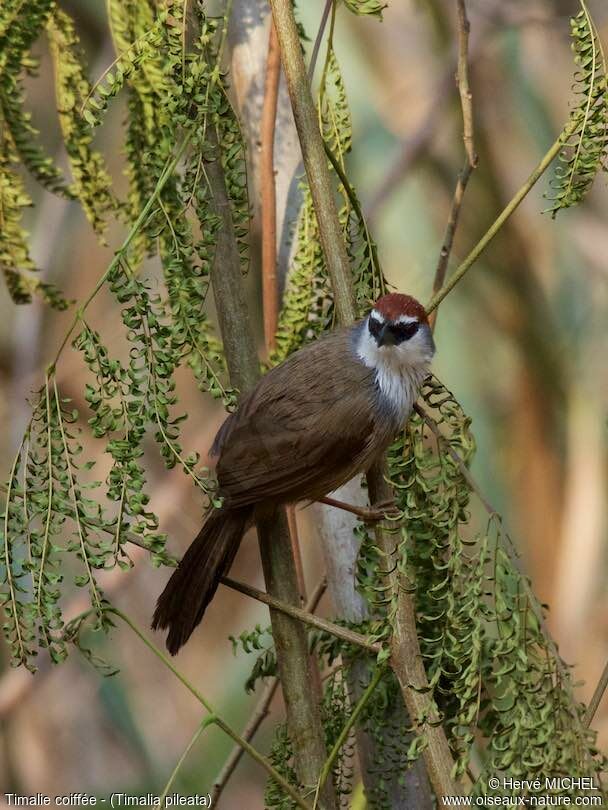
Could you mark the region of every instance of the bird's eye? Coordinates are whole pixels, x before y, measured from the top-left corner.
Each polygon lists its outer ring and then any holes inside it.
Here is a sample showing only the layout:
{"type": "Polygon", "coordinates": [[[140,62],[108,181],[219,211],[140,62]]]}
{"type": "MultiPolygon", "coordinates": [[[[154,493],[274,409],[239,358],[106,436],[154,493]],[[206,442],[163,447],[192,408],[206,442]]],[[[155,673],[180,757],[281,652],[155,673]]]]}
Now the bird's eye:
{"type": "Polygon", "coordinates": [[[376,337],[379,333],[382,327],[382,323],[375,318],[369,317],[368,321],[368,325],[369,331],[372,336],[376,337]]]}
{"type": "Polygon", "coordinates": [[[419,324],[416,320],[409,323],[401,323],[395,324],[392,328],[393,333],[394,333],[398,343],[412,338],[417,332],[419,328],[419,324]]]}

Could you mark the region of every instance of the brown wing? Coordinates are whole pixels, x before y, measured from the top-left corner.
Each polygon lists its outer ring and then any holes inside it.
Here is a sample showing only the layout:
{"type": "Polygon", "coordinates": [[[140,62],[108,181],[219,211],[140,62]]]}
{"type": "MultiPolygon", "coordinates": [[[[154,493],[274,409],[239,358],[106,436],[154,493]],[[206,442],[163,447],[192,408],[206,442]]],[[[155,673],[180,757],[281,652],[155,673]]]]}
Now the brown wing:
{"type": "Polygon", "coordinates": [[[242,402],[237,412],[228,418],[218,433],[213,449],[220,454],[217,469],[220,492],[230,506],[242,506],[264,500],[283,502],[318,497],[330,491],[354,475],[374,449],[375,425],[373,402],[373,379],[370,371],[354,359],[350,345],[350,329],[334,333],[302,350],[263,377],[254,390],[242,402]]]}

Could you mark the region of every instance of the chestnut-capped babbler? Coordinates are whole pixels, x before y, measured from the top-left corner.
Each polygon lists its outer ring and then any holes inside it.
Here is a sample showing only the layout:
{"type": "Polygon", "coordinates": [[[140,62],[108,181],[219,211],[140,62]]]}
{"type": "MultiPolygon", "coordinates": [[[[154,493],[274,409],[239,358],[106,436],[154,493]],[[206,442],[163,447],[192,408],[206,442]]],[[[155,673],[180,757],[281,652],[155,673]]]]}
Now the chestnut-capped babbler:
{"type": "Polygon", "coordinates": [[[160,596],[153,618],[153,628],[168,628],[167,649],[174,655],[200,622],[222,576],[227,575],[244,533],[255,522],[257,510],[267,511],[281,504],[319,500],[369,467],[384,452],[409,417],[436,348],[423,306],[410,295],[391,293],[379,299],[367,317],[349,327],[338,329],[294,353],[283,363],[269,371],[241,401],[237,411],[227,417],[216,436],[210,455],[218,457],[216,470],[222,507],[210,511],[203,525],[160,596]]]}

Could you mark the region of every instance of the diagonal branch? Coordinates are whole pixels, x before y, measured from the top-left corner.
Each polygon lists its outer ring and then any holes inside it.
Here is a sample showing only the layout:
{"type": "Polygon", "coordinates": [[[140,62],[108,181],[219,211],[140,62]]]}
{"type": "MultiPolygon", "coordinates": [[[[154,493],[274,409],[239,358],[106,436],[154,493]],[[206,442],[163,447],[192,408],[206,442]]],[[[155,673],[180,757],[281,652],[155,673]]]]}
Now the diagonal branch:
{"type": "Polygon", "coordinates": [[[428,314],[432,313],[462,279],[509,219],[561,151],[564,144],[576,128],[578,117],[571,121],[545,154],[539,163],[494,222],[459,266],[451,277],[433,296],[426,308],[428,314]]]}
{"type": "Polygon", "coordinates": [[[246,740],[242,737],[219,715],[215,711],[208,701],[194,685],[177,669],[169,658],[151,642],[133,621],[125,613],[114,607],[104,606],[103,611],[119,618],[129,626],[151,652],[163,662],[166,667],[170,670],[201,704],[209,714],[208,722],[216,725],[266,770],[270,778],[277,782],[296,804],[304,810],[308,810],[308,805],[287,781],[271,764],[266,757],[260,753],[246,740]]]}
{"type": "Polygon", "coordinates": [[[589,727],[592,722],[606,690],[608,687],[608,663],[606,663],[590,702],[589,703],[583,719],[583,722],[585,726],[589,727]]]}
{"type": "MultiPolygon", "coordinates": [[[[463,167],[458,177],[450,209],[433,285],[433,295],[437,293],[444,284],[449,260],[453,245],[465,191],[472,173],[477,165],[477,156],[475,151],[472,95],[469,82],[469,37],[470,27],[464,0],[457,0],[458,38],[458,57],[457,80],[463,119],[463,138],[465,150],[465,158],[463,167]]],[[[434,310],[429,319],[432,328],[435,328],[438,311],[434,310]]]]}
{"type": "Polygon", "coordinates": [[[317,798],[319,793],[330,774],[335,761],[346,742],[350,733],[354,727],[386,671],[386,665],[379,665],[369,684],[354,708],[350,716],[341,731],[327,759],[320,776],[315,799],[313,806],[313,810],[317,808],[317,798]]]}
{"type": "Polygon", "coordinates": [[[303,156],[304,163],[318,222],[319,234],[327,266],[331,277],[337,314],[341,323],[349,323],[355,320],[356,314],[354,292],[349,262],[339,222],[334,190],[332,185],[317,117],[304,62],[299,36],[290,0],[271,0],[273,15],[279,39],[282,61],[303,156]]]}
{"type": "Polygon", "coordinates": [[[233,580],[228,577],[222,577],[221,581],[223,585],[253,598],[316,629],[326,632],[348,643],[375,654],[381,653],[382,647],[379,643],[371,641],[361,634],[310,613],[306,610],[284,602],[250,585],[233,580]]]}
{"type": "Polygon", "coordinates": [[[307,75],[309,84],[312,84],[312,82],[323,36],[331,10],[335,0],[326,0],[322,14],[319,26],[311,54],[307,75]]]}

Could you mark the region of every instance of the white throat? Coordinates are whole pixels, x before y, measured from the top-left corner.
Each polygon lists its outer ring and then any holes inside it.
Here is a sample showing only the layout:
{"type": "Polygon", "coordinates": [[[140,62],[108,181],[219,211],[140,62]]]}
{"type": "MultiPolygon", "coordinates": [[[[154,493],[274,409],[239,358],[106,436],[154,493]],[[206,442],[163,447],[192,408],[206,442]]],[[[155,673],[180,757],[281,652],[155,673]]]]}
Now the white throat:
{"type": "Polygon", "coordinates": [[[404,423],[409,417],[423,381],[428,374],[429,368],[434,352],[432,337],[427,327],[423,327],[410,339],[398,345],[389,345],[379,346],[374,338],[369,332],[367,321],[364,320],[356,345],[356,354],[367,367],[374,369],[376,382],[381,396],[394,412],[400,423],[404,423]]]}

